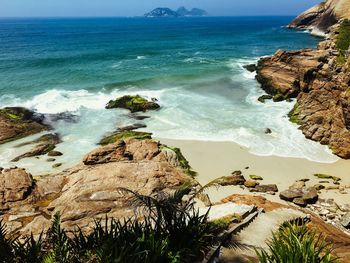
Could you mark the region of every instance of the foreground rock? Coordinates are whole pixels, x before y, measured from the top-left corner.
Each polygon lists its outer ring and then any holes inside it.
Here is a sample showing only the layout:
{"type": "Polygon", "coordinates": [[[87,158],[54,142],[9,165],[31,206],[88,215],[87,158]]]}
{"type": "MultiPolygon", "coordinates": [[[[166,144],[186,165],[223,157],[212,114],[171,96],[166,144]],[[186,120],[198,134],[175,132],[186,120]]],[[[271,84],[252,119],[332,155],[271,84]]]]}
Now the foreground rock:
{"type": "Polygon", "coordinates": [[[9,108],[0,109],[0,144],[19,139],[49,129],[49,127],[43,124],[43,120],[42,116],[37,115],[33,112],[21,107],[7,107],[9,108]]]}
{"type": "Polygon", "coordinates": [[[122,108],[130,110],[132,113],[139,112],[144,112],[148,110],[155,110],[161,107],[154,101],[149,101],[142,97],[138,95],[134,96],[126,95],[115,100],[111,100],[106,106],[106,109],[118,108],[122,108]]]}
{"type": "Polygon", "coordinates": [[[329,146],[333,153],[343,158],[350,158],[350,94],[349,85],[350,81],[349,68],[349,63],[343,63],[348,59],[345,55],[346,52],[341,53],[336,44],[338,25],[332,29],[329,40],[320,43],[317,50],[307,49],[287,52],[279,49],[272,57],[263,58],[258,62],[257,79],[262,85],[262,88],[269,94],[273,96],[274,101],[278,101],[293,98],[297,98],[297,102],[289,115],[290,120],[299,125],[306,138],[316,141],[329,146]]]}
{"type": "Polygon", "coordinates": [[[149,139],[142,140],[128,139],[96,149],[84,158],[84,163],[58,174],[33,180],[31,176],[21,169],[2,170],[1,174],[0,194],[1,204],[0,211],[4,211],[0,217],[8,226],[11,234],[17,233],[26,234],[32,233],[37,234],[49,227],[52,214],[61,211],[63,226],[71,230],[77,225],[88,231],[93,222],[93,218],[104,218],[106,214],[111,217],[121,218],[133,215],[133,210],[126,201],[127,196],[117,189],[121,187],[126,187],[141,194],[150,195],[154,194],[161,190],[172,191],[182,184],[189,181],[194,182],[192,178],[187,175],[185,170],[181,166],[176,153],[154,141],[149,139]]]}

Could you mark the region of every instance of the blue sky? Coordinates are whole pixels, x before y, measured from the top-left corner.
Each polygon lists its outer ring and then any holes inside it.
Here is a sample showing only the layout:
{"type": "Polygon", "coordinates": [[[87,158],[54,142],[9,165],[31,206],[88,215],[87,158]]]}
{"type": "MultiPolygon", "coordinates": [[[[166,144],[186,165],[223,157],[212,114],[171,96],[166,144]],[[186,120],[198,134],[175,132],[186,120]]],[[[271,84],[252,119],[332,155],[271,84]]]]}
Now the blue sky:
{"type": "Polygon", "coordinates": [[[250,15],[295,15],[320,2],[320,0],[0,0],[0,17],[16,17],[61,16],[138,16],[156,7],[169,7],[175,9],[180,6],[185,6],[189,8],[196,7],[206,9],[212,15],[218,16],[223,15],[241,16],[250,15]]]}

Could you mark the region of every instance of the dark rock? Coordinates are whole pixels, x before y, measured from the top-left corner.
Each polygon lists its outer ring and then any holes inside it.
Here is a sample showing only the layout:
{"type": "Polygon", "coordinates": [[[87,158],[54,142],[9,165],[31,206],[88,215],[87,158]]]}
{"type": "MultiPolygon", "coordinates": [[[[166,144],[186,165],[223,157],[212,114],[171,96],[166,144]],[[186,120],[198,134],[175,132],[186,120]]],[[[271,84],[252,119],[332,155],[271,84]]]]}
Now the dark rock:
{"type": "Polygon", "coordinates": [[[49,158],[45,161],[50,162],[55,162],[57,160],[54,158],[49,158]]]}
{"type": "Polygon", "coordinates": [[[313,186],[317,191],[319,191],[326,188],[325,187],[325,186],[321,184],[317,184],[313,186]]]}
{"type": "Polygon", "coordinates": [[[266,134],[271,134],[272,132],[273,131],[269,128],[266,128],[265,133],[266,134]]]}
{"type": "Polygon", "coordinates": [[[145,124],[139,123],[135,123],[137,124],[133,124],[131,125],[118,128],[117,132],[118,130],[118,132],[131,131],[142,128],[146,128],[147,126],[145,124]]]}
{"type": "Polygon", "coordinates": [[[256,64],[250,64],[248,65],[244,65],[243,67],[250,72],[254,72],[258,69],[257,68],[256,64]]]}
{"type": "Polygon", "coordinates": [[[232,173],[234,174],[230,176],[226,176],[216,179],[216,183],[219,185],[224,186],[228,186],[243,185],[246,181],[244,177],[241,173],[232,173]]]}
{"type": "Polygon", "coordinates": [[[156,103],[152,101],[148,101],[144,98],[138,95],[134,96],[127,95],[114,100],[112,100],[106,105],[106,109],[118,108],[122,108],[130,110],[132,113],[137,112],[144,112],[148,110],[155,110],[160,108],[159,104],[156,103]]]}
{"type": "Polygon", "coordinates": [[[50,151],[49,153],[48,151],[48,156],[53,157],[61,156],[64,154],[62,152],[58,151],[50,151]]]}
{"type": "Polygon", "coordinates": [[[293,201],[293,203],[299,206],[304,207],[308,204],[307,203],[303,198],[295,198],[291,201],[293,201]]]}
{"type": "Polygon", "coordinates": [[[11,161],[13,162],[17,162],[22,159],[25,158],[33,157],[37,156],[44,155],[51,151],[55,148],[55,145],[53,144],[40,144],[28,152],[19,156],[18,156],[11,161]]]}
{"type": "Polygon", "coordinates": [[[292,189],[294,190],[289,189],[281,192],[280,193],[279,197],[283,200],[291,202],[295,199],[297,198],[301,198],[303,196],[303,192],[300,190],[292,189]]]}
{"type": "Polygon", "coordinates": [[[340,222],[342,226],[348,229],[350,229],[350,213],[347,213],[342,217],[340,222]]]}
{"type": "Polygon", "coordinates": [[[259,97],[258,100],[259,102],[264,103],[265,103],[265,100],[269,100],[273,98],[271,95],[263,95],[259,97]]]}
{"type": "Polygon", "coordinates": [[[270,184],[266,185],[257,185],[254,189],[255,192],[264,192],[262,193],[271,192],[278,192],[278,188],[276,184],[270,184]]]}
{"type": "Polygon", "coordinates": [[[57,163],[53,165],[52,164],[52,168],[57,168],[63,165],[61,164],[63,163],[57,163]]]}
{"type": "Polygon", "coordinates": [[[312,188],[308,188],[304,193],[302,197],[307,203],[311,204],[315,203],[318,199],[318,194],[316,189],[311,187],[312,188]]]}

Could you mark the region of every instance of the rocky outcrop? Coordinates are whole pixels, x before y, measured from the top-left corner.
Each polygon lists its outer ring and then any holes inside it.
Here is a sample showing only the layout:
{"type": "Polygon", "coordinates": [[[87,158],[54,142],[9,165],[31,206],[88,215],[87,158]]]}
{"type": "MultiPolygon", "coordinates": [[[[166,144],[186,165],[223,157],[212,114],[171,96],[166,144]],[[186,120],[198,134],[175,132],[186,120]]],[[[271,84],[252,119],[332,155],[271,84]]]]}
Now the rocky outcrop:
{"type": "MultiPolygon", "coordinates": [[[[46,134],[33,141],[26,143],[25,144],[36,144],[31,150],[13,159],[12,162],[17,162],[22,159],[37,156],[48,154],[50,156],[57,156],[62,155],[62,153],[55,151],[53,151],[58,143],[62,142],[61,141],[58,135],[59,134],[46,134]]],[[[17,145],[19,146],[23,146],[24,144],[20,144],[22,145],[17,145]]]]}
{"type": "Polygon", "coordinates": [[[29,135],[35,134],[48,129],[49,127],[43,124],[43,116],[37,115],[33,112],[21,107],[7,107],[9,108],[0,109],[0,144],[19,139],[25,137],[29,135]]]}
{"type": "Polygon", "coordinates": [[[103,218],[107,215],[111,217],[120,218],[131,216],[135,213],[127,201],[127,195],[119,190],[120,186],[150,196],[161,190],[172,191],[184,183],[189,181],[195,183],[180,166],[176,153],[150,139],[141,140],[133,139],[126,139],[97,149],[86,155],[84,163],[55,175],[51,175],[34,180],[23,169],[2,170],[0,174],[2,182],[0,186],[1,210],[5,212],[0,217],[8,226],[11,234],[17,233],[26,234],[32,233],[37,234],[49,227],[52,215],[59,211],[62,215],[63,227],[71,230],[78,226],[88,231],[95,218],[103,218]]]}
{"type": "Polygon", "coordinates": [[[127,95],[122,97],[109,101],[107,105],[106,104],[106,109],[121,108],[127,109],[131,111],[132,113],[139,112],[144,112],[148,110],[155,110],[160,108],[159,104],[156,103],[155,100],[149,101],[142,97],[138,95],[134,96],[127,95]]]}
{"type": "Polygon", "coordinates": [[[289,25],[290,28],[294,28],[309,29],[312,33],[318,34],[321,32],[327,32],[330,26],[334,25],[341,19],[350,17],[350,0],[328,0],[322,2],[306,11],[293,20],[289,25]]]}
{"type": "Polygon", "coordinates": [[[258,62],[257,79],[262,85],[262,88],[268,93],[272,95],[275,101],[293,98],[298,98],[293,110],[289,115],[291,121],[298,124],[306,137],[313,140],[329,146],[332,151],[337,155],[343,158],[350,158],[350,91],[349,86],[350,82],[349,67],[348,63],[339,63],[339,57],[340,53],[336,46],[337,32],[338,27],[334,27],[329,40],[321,42],[316,50],[308,49],[287,52],[279,49],[272,57],[263,58],[258,62]]]}

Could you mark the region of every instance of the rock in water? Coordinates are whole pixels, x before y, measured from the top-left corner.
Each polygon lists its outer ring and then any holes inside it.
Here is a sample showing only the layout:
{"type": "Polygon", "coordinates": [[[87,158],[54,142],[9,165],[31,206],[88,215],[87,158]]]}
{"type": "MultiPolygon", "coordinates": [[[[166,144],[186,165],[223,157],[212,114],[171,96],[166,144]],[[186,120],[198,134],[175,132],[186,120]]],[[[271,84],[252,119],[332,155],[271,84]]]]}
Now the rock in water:
{"type": "Polygon", "coordinates": [[[254,64],[250,64],[248,65],[244,65],[243,67],[250,72],[255,72],[257,68],[258,67],[254,64]]]}
{"type": "Polygon", "coordinates": [[[19,139],[48,129],[50,128],[42,123],[43,119],[42,116],[38,115],[31,111],[24,108],[18,107],[7,107],[9,108],[0,109],[0,144],[19,139]]]}
{"type": "Polygon", "coordinates": [[[152,101],[149,101],[142,97],[138,95],[134,96],[127,95],[122,97],[115,99],[117,100],[112,100],[106,105],[106,109],[118,108],[122,108],[130,110],[132,113],[139,112],[144,112],[148,110],[155,110],[160,108],[159,104],[156,103],[152,101]]]}

